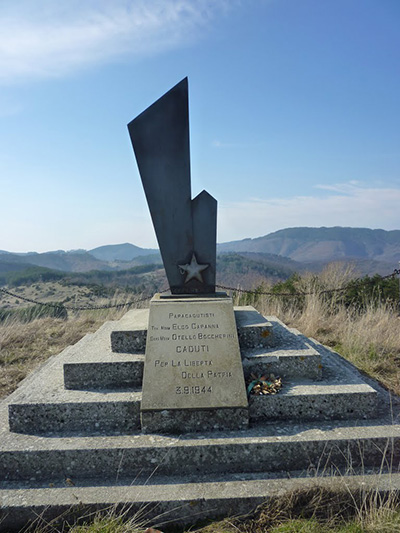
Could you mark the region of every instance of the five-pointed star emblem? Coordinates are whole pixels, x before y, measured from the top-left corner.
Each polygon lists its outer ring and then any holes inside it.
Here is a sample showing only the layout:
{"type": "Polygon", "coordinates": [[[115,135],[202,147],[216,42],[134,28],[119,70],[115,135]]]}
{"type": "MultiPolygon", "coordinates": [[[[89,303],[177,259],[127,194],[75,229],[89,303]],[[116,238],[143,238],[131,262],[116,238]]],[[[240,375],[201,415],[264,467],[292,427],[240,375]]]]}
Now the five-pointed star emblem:
{"type": "Polygon", "coordinates": [[[184,265],[178,265],[179,268],[182,274],[185,272],[188,274],[185,280],[185,283],[189,282],[192,279],[196,279],[202,283],[203,281],[201,272],[209,267],[208,263],[203,265],[197,263],[197,260],[195,255],[193,252],[191,262],[184,265]]]}

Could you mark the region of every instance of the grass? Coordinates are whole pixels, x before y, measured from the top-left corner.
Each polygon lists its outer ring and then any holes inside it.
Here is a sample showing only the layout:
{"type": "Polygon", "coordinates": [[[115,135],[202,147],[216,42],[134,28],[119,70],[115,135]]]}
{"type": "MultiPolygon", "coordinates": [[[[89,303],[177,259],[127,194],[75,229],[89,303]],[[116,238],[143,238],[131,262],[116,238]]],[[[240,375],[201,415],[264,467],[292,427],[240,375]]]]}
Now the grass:
{"type": "MultiPolygon", "coordinates": [[[[21,297],[39,301],[43,303],[54,302],[58,302],[70,307],[77,306],[87,306],[104,305],[117,298],[123,301],[135,300],[138,296],[124,288],[117,290],[108,287],[78,285],[71,283],[56,281],[48,281],[44,282],[37,282],[30,284],[7,288],[10,292],[21,297]]],[[[15,297],[0,291],[0,308],[9,309],[18,309],[27,305],[24,301],[15,297]]]]}
{"type": "Polygon", "coordinates": [[[60,352],[65,348],[78,342],[85,334],[96,331],[106,320],[115,320],[121,317],[127,309],[112,310],[86,311],[71,316],[66,320],[51,318],[39,318],[27,323],[21,322],[16,318],[7,319],[0,324],[0,398],[10,394],[26,376],[40,364],[44,362],[51,356],[60,352]]]}
{"type": "Polygon", "coordinates": [[[161,530],[167,533],[377,533],[393,533],[400,532],[400,515],[398,498],[391,493],[382,494],[377,491],[355,490],[337,490],[320,486],[315,486],[307,490],[296,490],[269,500],[248,515],[213,521],[199,527],[184,528],[168,523],[168,517],[162,516],[162,522],[166,521],[168,525],[150,527],[139,514],[129,518],[129,508],[121,512],[111,509],[81,517],[77,522],[68,525],[66,521],[53,521],[47,524],[39,520],[35,527],[28,530],[33,533],[155,533],[161,530]]]}

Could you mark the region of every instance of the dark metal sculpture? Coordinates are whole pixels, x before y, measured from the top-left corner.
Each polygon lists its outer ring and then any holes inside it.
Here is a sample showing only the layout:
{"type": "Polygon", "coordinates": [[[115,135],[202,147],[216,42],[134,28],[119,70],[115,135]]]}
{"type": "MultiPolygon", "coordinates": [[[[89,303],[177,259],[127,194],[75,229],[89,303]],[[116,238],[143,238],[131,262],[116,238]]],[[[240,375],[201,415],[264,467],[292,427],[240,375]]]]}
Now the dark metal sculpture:
{"type": "Polygon", "coordinates": [[[215,292],[216,252],[216,223],[217,201],[204,190],[192,200],[191,193],[189,141],[188,98],[188,80],[185,78],[131,122],[128,124],[128,128],[166,272],[172,294],[209,294],[215,292]]]}

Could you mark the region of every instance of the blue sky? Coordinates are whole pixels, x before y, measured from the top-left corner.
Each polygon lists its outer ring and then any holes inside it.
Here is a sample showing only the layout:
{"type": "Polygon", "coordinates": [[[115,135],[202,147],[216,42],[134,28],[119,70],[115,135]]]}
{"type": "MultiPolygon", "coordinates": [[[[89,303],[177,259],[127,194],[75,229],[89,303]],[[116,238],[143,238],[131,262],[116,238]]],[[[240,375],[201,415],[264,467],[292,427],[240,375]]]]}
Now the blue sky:
{"type": "Polygon", "coordinates": [[[400,0],[112,0],[0,0],[0,173],[1,215],[0,250],[17,251],[87,248],[127,241],[143,247],[157,246],[126,126],[126,124],[184,77],[189,77],[192,181],[193,197],[204,188],[218,200],[218,238],[219,242],[264,235],[282,228],[297,226],[343,226],[400,229],[400,0]]]}

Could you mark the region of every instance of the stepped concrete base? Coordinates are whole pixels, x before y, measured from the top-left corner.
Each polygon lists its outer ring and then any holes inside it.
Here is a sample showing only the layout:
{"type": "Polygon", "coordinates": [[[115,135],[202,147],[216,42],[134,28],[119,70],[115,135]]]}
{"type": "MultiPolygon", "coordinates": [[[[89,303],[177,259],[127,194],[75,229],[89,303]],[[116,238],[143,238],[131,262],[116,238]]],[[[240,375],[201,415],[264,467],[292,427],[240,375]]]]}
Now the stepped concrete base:
{"type": "MultiPolygon", "coordinates": [[[[105,370],[113,357],[121,358],[121,354],[113,354],[107,345],[114,323],[107,323],[94,334],[88,335],[74,346],[68,348],[49,362],[29,385],[23,385],[11,397],[8,405],[10,430],[15,432],[40,434],[49,432],[61,434],[88,431],[109,434],[121,432],[130,433],[141,428],[140,413],[141,391],[101,388],[96,390],[64,390],[63,385],[63,370],[65,379],[70,380],[74,374],[82,389],[84,383],[90,382],[90,389],[94,388],[94,384],[112,383],[122,370],[133,372],[130,376],[122,373],[121,378],[136,384],[141,372],[143,356],[124,355],[131,358],[132,362],[122,361],[116,362],[115,372],[107,376],[105,370]],[[83,369],[81,373],[70,371],[76,366],[83,369]],[[93,368],[103,372],[90,374],[93,368]]],[[[380,401],[374,388],[365,383],[357,371],[350,365],[345,364],[341,358],[309,339],[309,350],[318,354],[318,361],[323,370],[323,379],[316,382],[309,380],[284,380],[282,390],[276,395],[250,396],[249,409],[239,415],[228,410],[220,412],[228,430],[244,429],[248,419],[253,423],[259,422],[274,423],[278,420],[322,420],[374,418],[378,415],[377,406],[380,401]]],[[[221,429],[219,416],[207,410],[197,412],[194,420],[187,420],[189,413],[164,410],[150,416],[161,417],[164,432],[182,432],[181,428],[193,428],[197,425],[196,430],[205,431],[221,429]]],[[[293,344],[305,345],[299,332],[287,331],[287,336],[293,344]]],[[[155,427],[144,412],[143,431],[150,432],[148,427],[155,427]]],[[[286,363],[288,357],[300,359],[304,356],[284,355],[280,358],[286,363]]],[[[252,359],[258,362],[259,355],[244,359],[244,364],[252,359]]],[[[271,323],[284,329],[272,316],[271,323]]],[[[260,376],[267,369],[263,367],[259,370],[260,376]]],[[[306,358],[298,364],[308,364],[306,358]]]]}
{"type": "Polygon", "coordinates": [[[44,436],[26,435],[2,432],[0,448],[0,481],[16,481],[22,486],[29,482],[56,483],[70,477],[77,485],[96,479],[113,481],[121,477],[129,478],[133,481],[140,475],[151,476],[156,469],[158,475],[178,475],[182,476],[232,473],[241,474],[256,472],[272,472],[316,469],[325,470],[333,467],[392,466],[393,471],[398,471],[400,464],[400,426],[380,423],[343,421],[339,422],[298,424],[278,423],[266,426],[260,426],[244,431],[185,434],[179,436],[145,435],[138,432],[131,435],[104,436],[100,434],[93,436],[65,435],[61,437],[51,434],[44,436]]]}
{"type": "MultiPolygon", "coordinates": [[[[118,328],[118,322],[110,322],[49,361],[25,380],[16,391],[0,404],[0,492],[2,529],[20,528],[21,524],[43,512],[46,520],[70,509],[71,514],[82,512],[83,507],[93,510],[111,506],[129,507],[132,512],[146,508],[152,524],[163,522],[153,517],[165,511],[173,522],[190,523],[200,519],[245,512],[280,491],[309,486],[312,480],[302,477],[309,472],[330,475],[338,469],[368,468],[382,470],[389,469],[397,488],[400,463],[399,399],[391,396],[374,381],[364,376],[337,354],[294,330],[288,330],[273,316],[269,320],[278,337],[291,340],[277,356],[280,346],[264,347],[245,354],[244,363],[265,373],[269,366],[260,362],[260,357],[275,357],[282,364],[291,357],[301,359],[306,349],[314,366],[318,363],[321,380],[312,384],[299,377],[284,379],[284,390],[275,396],[252,397],[250,401],[251,428],[244,430],[218,431],[168,435],[143,434],[137,427],[140,391],[99,389],[107,378],[103,375],[97,382],[89,379],[89,369],[79,386],[98,390],[63,390],[63,366],[87,364],[88,369],[111,363],[113,358],[122,363],[110,383],[129,361],[141,368],[143,355],[111,353],[110,333],[118,328]],[[273,421],[278,409],[284,409],[288,420],[273,421]],[[30,432],[26,434],[9,431],[9,412],[11,426],[30,432]],[[319,416],[323,421],[305,421],[319,416]]],[[[372,483],[386,490],[388,486],[383,476],[373,479],[367,472],[365,477],[343,477],[345,483],[372,483]]],[[[332,477],[320,481],[332,488],[332,477]]],[[[125,378],[133,384],[140,373],[125,378]]],[[[74,385],[80,380],[76,371],[74,385]]]]}
{"type": "MultiPolygon", "coordinates": [[[[296,330],[288,328],[275,317],[271,317],[267,320],[262,317],[249,305],[242,311],[236,307],[235,314],[237,323],[242,323],[237,332],[245,337],[248,347],[252,343],[257,347],[241,349],[245,379],[252,374],[260,375],[273,373],[286,379],[301,378],[312,380],[321,379],[322,373],[321,357],[319,351],[302,335],[296,330]],[[263,337],[265,331],[269,331],[272,327],[274,346],[260,346],[257,339],[262,338],[272,344],[272,336],[263,337]]],[[[70,349],[64,360],[64,388],[78,390],[107,388],[116,389],[141,386],[143,375],[144,355],[140,353],[116,353],[112,351],[113,335],[123,332],[123,327],[130,328],[130,334],[138,319],[139,325],[148,321],[148,309],[131,310],[119,321],[112,323],[115,330],[108,328],[100,329],[95,336],[91,335],[85,345],[70,349]],[[111,335],[111,345],[108,336],[111,335]]],[[[147,336],[147,326],[142,328],[143,335],[147,336]]],[[[126,346],[129,352],[134,346],[126,346]]]]}

